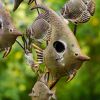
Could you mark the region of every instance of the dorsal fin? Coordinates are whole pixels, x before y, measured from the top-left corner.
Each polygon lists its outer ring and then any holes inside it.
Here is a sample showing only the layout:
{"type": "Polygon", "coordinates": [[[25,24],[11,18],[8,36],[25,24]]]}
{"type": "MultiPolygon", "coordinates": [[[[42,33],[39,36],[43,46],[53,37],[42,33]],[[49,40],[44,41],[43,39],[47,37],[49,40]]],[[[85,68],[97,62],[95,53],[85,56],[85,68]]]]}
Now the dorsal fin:
{"type": "Polygon", "coordinates": [[[51,11],[45,6],[41,5],[37,5],[31,8],[31,10],[33,10],[39,8],[47,12],[51,11]]]}
{"type": "Polygon", "coordinates": [[[19,6],[23,0],[15,0],[14,2],[14,6],[13,11],[15,11],[19,6]]]}

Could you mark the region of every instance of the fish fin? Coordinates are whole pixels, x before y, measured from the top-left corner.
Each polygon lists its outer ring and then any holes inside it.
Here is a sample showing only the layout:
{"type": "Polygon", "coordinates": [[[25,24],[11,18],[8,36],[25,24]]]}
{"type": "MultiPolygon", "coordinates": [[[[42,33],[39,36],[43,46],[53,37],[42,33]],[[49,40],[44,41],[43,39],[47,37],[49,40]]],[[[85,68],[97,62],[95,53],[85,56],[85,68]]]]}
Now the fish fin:
{"type": "Polygon", "coordinates": [[[47,32],[47,30],[48,30],[50,25],[49,24],[47,21],[42,18],[40,19],[35,20],[35,22],[33,23],[29,29],[30,29],[32,33],[30,33],[34,36],[33,37],[37,39],[42,39],[46,36],[47,32]],[[32,34],[33,32],[35,34],[32,34]]]}
{"type": "Polygon", "coordinates": [[[42,10],[43,10],[48,13],[49,11],[49,10],[46,6],[38,4],[35,6],[34,6],[29,10],[33,10],[38,8],[42,10]]]}
{"type": "Polygon", "coordinates": [[[77,70],[74,70],[68,73],[67,83],[68,82],[69,82],[75,77],[77,70]]]}
{"type": "Polygon", "coordinates": [[[36,94],[36,93],[32,91],[33,92],[29,94],[29,96],[34,97],[39,97],[39,94],[36,94]]]}
{"type": "Polygon", "coordinates": [[[38,51],[39,52],[43,52],[43,50],[39,47],[33,43],[32,46],[32,47],[38,51]]]}
{"type": "Polygon", "coordinates": [[[29,0],[28,5],[32,4],[35,0],[29,0]]]}
{"type": "MultiPolygon", "coordinates": [[[[50,41],[51,38],[52,28],[51,27],[49,27],[49,29],[47,30],[47,33],[43,39],[47,41],[50,41]]],[[[49,25],[50,26],[50,25],[49,25]]]]}
{"type": "Polygon", "coordinates": [[[39,75],[41,76],[39,80],[40,81],[46,84],[47,85],[49,77],[49,73],[47,72],[43,73],[45,74],[39,75]]]}
{"type": "Polygon", "coordinates": [[[41,48],[34,44],[32,44],[32,45],[36,51],[37,55],[37,59],[38,61],[37,60],[38,64],[44,63],[43,62],[43,50],[41,48]]]}
{"type": "Polygon", "coordinates": [[[59,80],[60,79],[55,79],[54,81],[50,83],[50,90],[52,90],[55,86],[59,80]]]}
{"type": "Polygon", "coordinates": [[[39,64],[43,63],[43,52],[40,52],[36,51],[37,55],[37,59],[39,64]]]}
{"type": "Polygon", "coordinates": [[[91,16],[89,12],[86,10],[86,12],[85,10],[79,18],[78,18],[76,22],[79,23],[85,23],[89,21],[91,16]]]}
{"type": "Polygon", "coordinates": [[[10,52],[12,48],[13,47],[8,47],[7,49],[6,47],[4,54],[3,53],[3,58],[5,58],[10,52]]]}
{"type": "Polygon", "coordinates": [[[14,2],[14,6],[13,11],[17,11],[16,10],[19,6],[23,0],[15,0],[14,2]]]}

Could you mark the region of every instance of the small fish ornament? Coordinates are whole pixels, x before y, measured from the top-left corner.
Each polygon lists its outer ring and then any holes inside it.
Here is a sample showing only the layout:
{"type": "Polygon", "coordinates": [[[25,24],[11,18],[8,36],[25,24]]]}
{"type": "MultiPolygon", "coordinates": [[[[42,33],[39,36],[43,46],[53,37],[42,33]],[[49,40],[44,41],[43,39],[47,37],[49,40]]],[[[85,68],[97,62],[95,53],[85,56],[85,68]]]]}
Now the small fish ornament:
{"type": "Polygon", "coordinates": [[[63,16],[63,17],[76,24],[80,23],[84,23],[90,20],[91,16],[93,16],[95,11],[95,4],[93,0],[69,0],[64,6],[61,11],[61,13],[63,16]]]}
{"type": "Polygon", "coordinates": [[[8,55],[10,51],[12,46],[16,40],[17,37],[22,35],[15,27],[11,19],[11,17],[9,13],[3,6],[1,2],[0,3],[0,51],[6,50],[5,54],[4,52],[4,57],[8,55]]]}
{"type": "Polygon", "coordinates": [[[56,100],[56,97],[54,93],[48,88],[47,83],[46,76],[47,78],[46,74],[43,74],[41,78],[40,76],[40,80],[39,78],[32,89],[32,93],[31,93],[28,95],[32,97],[32,100],[56,100]]]}

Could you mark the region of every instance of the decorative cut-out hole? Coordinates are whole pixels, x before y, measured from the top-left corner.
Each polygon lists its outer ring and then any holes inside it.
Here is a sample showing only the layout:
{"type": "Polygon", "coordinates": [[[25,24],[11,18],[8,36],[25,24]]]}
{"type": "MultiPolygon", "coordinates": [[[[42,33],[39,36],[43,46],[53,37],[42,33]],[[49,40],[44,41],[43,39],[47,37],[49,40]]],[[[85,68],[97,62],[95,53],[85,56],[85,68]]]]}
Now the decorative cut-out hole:
{"type": "Polygon", "coordinates": [[[55,41],[53,44],[53,46],[58,53],[64,52],[65,48],[64,42],[63,44],[61,41],[55,41]]]}

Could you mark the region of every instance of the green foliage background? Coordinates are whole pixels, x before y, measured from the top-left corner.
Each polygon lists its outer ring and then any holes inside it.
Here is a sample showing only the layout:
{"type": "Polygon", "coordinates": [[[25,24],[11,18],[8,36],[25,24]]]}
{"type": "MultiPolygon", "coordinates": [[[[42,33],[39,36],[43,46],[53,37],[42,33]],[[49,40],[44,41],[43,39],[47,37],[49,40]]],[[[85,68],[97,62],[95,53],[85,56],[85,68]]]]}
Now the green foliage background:
{"type": "MultiPolygon", "coordinates": [[[[83,65],[78,72],[76,76],[71,82],[67,83],[66,83],[63,78],[57,85],[57,94],[58,100],[100,100],[100,0],[95,0],[96,4],[96,12],[95,14],[88,23],[80,25],[79,25],[77,34],[77,38],[84,53],[85,53],[91,57],[91,60],[83,65]]],[[[13,47],[13,49],[7,58],[3,59],[2,58],[2,54],[0,54],[0,100],[31,100],[29,96],[28,95],[31,91],[31,89],[36,80],[36,76],[32,71],[30,67],[30,66],[27,65],[24,58],[24,54],[21,48],[15,43],[13,47]]],[[[11,15],[17,28],[20,30],[24,33],[25,32],[25,28],[34,20],[36,13],[33,13],[35,12],[29,10],[29,7],[26,2],[25,2],[21,4],[21,5],[15,13],[11,12],[11,15]]],[[[65,2],[67,0],[45,0],[45,3],[51,7],[58,12],[60,12],[59,11],[65,2]]],[[[6,8],[7,8],[11,11],[13,7],[13,0],[4,0],[2,1],[6,4],[6,8]]]]}

